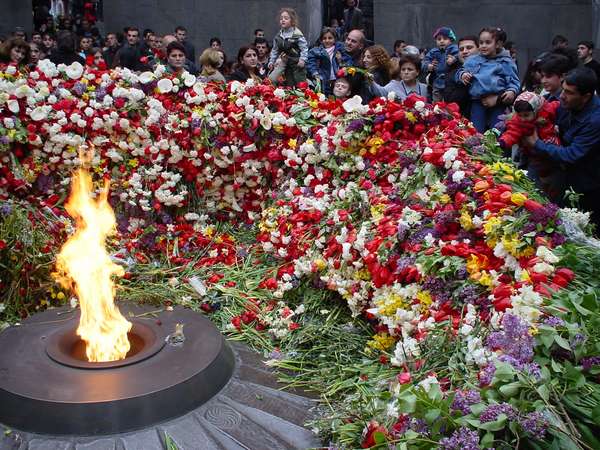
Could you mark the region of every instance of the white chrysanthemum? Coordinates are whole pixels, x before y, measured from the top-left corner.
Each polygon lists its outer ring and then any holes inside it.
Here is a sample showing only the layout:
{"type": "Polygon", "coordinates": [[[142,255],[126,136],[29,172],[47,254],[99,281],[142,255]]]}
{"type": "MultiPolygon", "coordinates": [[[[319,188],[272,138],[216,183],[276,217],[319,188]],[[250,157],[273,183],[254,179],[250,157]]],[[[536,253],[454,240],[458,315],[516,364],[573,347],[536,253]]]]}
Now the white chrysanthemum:
{"type": "Polygon", "coordinates": [[[161,93],[168,93],[172,91],[173,87],[173,83],[170,79],[166,78],[162,78],[164,79],[159,80],[157,84],[158,91],[161,93]]]}
{"type": "Polygon", "coordinates": [[[78,62],[76,61],[71,64],[67,66],[65,71],[67,76],[73,80],[78,79],[83,75],[84,67],[78,62]]]}

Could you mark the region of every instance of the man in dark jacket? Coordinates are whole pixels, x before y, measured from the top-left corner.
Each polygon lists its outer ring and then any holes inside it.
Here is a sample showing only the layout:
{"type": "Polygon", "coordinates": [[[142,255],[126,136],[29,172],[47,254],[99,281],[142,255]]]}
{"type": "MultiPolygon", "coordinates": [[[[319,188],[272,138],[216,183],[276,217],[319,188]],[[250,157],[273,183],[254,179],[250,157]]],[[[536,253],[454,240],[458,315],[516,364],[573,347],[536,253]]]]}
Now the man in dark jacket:
{"type": "Polygon", "coordinates": [[[113,32],[109,32],[106,36],[105,48],[103,52],[103,57],[107,65],[107,67],[112,68],[117,53],[120,48],[119,42],[117,36],[117,34],[113,32]]]}
{"type": "Polygon", "coordinates": [[[185,52],[186,58],[193,63],[195,63],[195,50],[194,46],[187,41],[187,31],[185,27],[181,26],[177,26],[175,30],[175,36],[179,42],[183,45],[186,51],[185,52]]]}
{"type": "Polygon", "coordinates": [[[135,71],[140,70],[141,66],[140,60],[142,55],[141,54],[139,39],[139,29],[135,27],[129,27],[127,30],[126,37],[127,41],[123,47],[117,52],[113,63],[114,67],[121,67],[128,68],[135,71]]]}
{"type": "Polygon", "coordinates": [[[470,116],[470,103],[469,87],[460,82],[456,81],[455,76],[456,71],[462,67],[465,59],[472,55],[477,54],[478,50],[478,38],[475,36],[466,36],[458,39],[458,44],[459,54],[457,59],[450,54],[447,58],[448,73],[446,77],[446,83],[443,92],[443,100],[448,103],[458,103],[461,113],[465,118],[470,116]]]}
{"type": "Polygon", "coordinates": [[[358,29],[362,30],[364,28],[363,15],[362,11],[356,7],[356,0],[346,0],[346,4],[347,8],[344,9],[343,16],[344,23],[343,27],[343,31],[346,33],[352,31],[350,30],[358,29]]]}
{"type": "Polygon", "coordinates": [[[557,111],[557,124],[562,145],[556,145],[545,142],[539,139],[536,132],[524,139],[526,145],[533,147],[535,151],[547,155],[561,164],[564,175],[564,193],[568,188],[581,195],[579,203],[582,210],[591,212],[591,221],[600,227],[600,178],[598,174],[600,167],[600,98],[594,95],[597,83],[596,75],[591,69],[583,67],[574,69],[567,74],[563,82],[563,88],[560,98],[561,105],[557,111]]]}
{"type": "Polygon", "coordinates": [[[50,60],[56,64],[64,64],[69,65],[74,62],[78,62],[85,66],[85,60],[75,52],[75,36],[71,31],[63,30],[59,32],[57,39],[57,50],[51,53],[50,60]]]}

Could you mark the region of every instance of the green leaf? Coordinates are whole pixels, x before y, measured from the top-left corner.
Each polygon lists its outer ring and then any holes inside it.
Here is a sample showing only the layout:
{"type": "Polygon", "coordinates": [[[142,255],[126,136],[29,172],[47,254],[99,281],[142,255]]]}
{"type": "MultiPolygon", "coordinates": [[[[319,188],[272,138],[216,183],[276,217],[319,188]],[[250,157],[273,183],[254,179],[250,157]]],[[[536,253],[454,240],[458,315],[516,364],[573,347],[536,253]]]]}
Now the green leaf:
{"type": "Polygon", "coordinates": [[[409,391],[404,391],[399,398],[399,411],[403,413],[413,413],[416,408],[417,397],[409,391]]]}
{"type": "Polygon", "coordinates": [[[497,364],[495,373],[494,374],[494,379],[501,381],[509,381],[513,379],[515,374],[515,369],[511,365],[507,363],[502,362],[497,364]]]}
{"type": "Polygon", "coordinates": [[[547,402],[549,401],[550,393],[550,391],[547,385],[542,385],[538,387],[537,386],[536,390],[542,399],[547,402]]]}
{"type": "Polygon", "coordinates": [[[479,428],[489,431],[498,431],[503,429],[504,428],[507,421],[507,416],[504,414],[500,414],[497,420],[490,422],[484,423],[479,426],[479,428]]]}
{"type": "Polygon", "coordinates": [[[432,423],[440,417],[441,411],[440,409],[435,409],[428,411],[425,415],[425,419],[428,423],[432,423]]]}
{"type": "Polygon", "coordinates": [[[538,335],[538,337],[541,342],[546,348],[550,348],[554,342],[554,338],[555,332],[553,333],[547,332],[543,332],[538,335]]]}
{"type": "Polygon", "coordinates": [[[561,347],[569,351],[571,351],[571,348],[569,342],[565,339],[559,335],[557,333],[554,338],[555,342],[561,347]]]}
{"type": "Polygon", "coordinates": [[[387,438],[386,437],[382,432],[377,431],[373,433],[373,438],[375,442],[377,445],[384,444],[387,442],[387,438]]]}
{"type": "Polygon", "coordinates": [[[494,434],[491,432],[487,432],[483,437],[480,442],[480,447],[485,448],[490,448],[493,446],[494,440],[494,434]]]}
{"type": "Polygon", "coordinates": [[[558,373],[562,373],[563,371],[563,366],[557,362],[553,359],[549,362],[551,362],[551,366],[554,371],[558,373]]]}
{"type": "Polygon", "coordinates": [[[600,405],[592,409],[592,417],[595,424],[600,426],[600,405]]]}
{"type": "Polygon", "coordinates": [[[443,398],[443,394],[441,390],[439,384],[435,383],[431,385],[431,386],[428,393],[429,398],[434,401],[437,402],[441,401],[443,398]]]}
{"type": "Polygon", "coordinates": [[[471,404],[470,408],[473,415],[479,416],[487,407],[488,406],[484,403],[480,403],[472,405],[471,404]]]}
{"type": "Polygon", "coordinates": [[[520,389],[523,385],[520,381],[516,381],[502,386],[498,389],[505,397],[514,397],[518,393],[520,389]]]}

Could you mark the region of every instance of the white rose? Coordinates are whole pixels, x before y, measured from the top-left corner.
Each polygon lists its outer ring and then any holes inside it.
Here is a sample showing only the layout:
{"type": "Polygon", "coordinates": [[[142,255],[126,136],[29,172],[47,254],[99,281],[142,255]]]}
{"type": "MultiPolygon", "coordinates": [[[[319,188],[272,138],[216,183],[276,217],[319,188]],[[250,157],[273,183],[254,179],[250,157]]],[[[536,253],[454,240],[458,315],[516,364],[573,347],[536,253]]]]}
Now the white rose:
{"type": "Polygon", "coordinates": [[[184,76],[184,85],[188,87],[190,87],[194,85],[196,81],[196,77],[193,74],[187,73],[184,76]]]}
{"type": "Polygon", "coordinates": [[[142,84],[146,84],[150,82],[154,79],[154,74],[151,72],[148,71],[144,72],[139,75],[139,80],[142,84]]]}
{"type": "Polygon", "coordinates": [[[37,107],[31,111],[30,116],[34,121],[40,121],[44,120],[47,116],[47,112],[45,108],[41,107],[37,107]]]}
{"type": "Polygon", "coordinates": [[[8,108],[12,113],[16,114],[20,111],[20,107],[18,101],[13,99],[7,102],[8,108]]]}
{"type": "Polygon", "coordinates": [[[84,69],[82,65],[78,62],[76,61],[69,65],[66,69],[66,73],[69,78],[74,79],[78,79],[82,76],[84,69]]]}
{"type": "Polygon", "coordinates": [[[166,78],[162,78],[157,84],[157,87],[160,93],[170,93],[173,88],[173,83],[170,79],[166,78]]]}

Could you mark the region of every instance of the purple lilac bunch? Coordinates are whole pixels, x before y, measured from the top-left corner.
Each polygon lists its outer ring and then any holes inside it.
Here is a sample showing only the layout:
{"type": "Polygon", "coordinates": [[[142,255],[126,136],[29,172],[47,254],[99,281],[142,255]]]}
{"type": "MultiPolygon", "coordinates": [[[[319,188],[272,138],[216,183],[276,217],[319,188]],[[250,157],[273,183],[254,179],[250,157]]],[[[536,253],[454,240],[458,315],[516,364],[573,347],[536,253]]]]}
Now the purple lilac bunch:
{"type": "Polygon", "coordinates": [[[593,366],[597,366],[600,365],[600,356],[592,356],[594,357],[589,357],[581,359],[582,366],[584,371],[590,371],[593,366]]]}
{"type": "Polygon", "coordinates": [[[480,372],[479,374],[479,378],[480,386],[488,386],[492,383],[496,370],[496,368],[494,364],[489,364],[483,368],[480,372]]]}
{"type": "Polygon", "coordinates": [[[510,422],[517,418],[517,412],[515,408],[511,405],[507,403],[501,403],[499,404],[493,404],[488,406],[481,414],[479,418],[481,423],[485,423],[492,422],[498,419],[501,414],[505,414],[510,422]]]}
{"type": "Polygon", "coordinates": [[[558,317],[554,316],[550,316],[545,319],[544,318],[543,324],[549,326],[553,327],[557,327],[564,326],[565,322],[561,319],[558,317]]]}
{"type": "Polygon", "coordinates": [[[548,420],[542,412],[533,412],[528,414],[524,417],[519,420],[519,424],[527,434],[536,439],[541,440],[545,437],[549,424],[548,420]]]}
{"type": "Polygon", "coordinates": [[[470,390],[464,391],[456,390],[454,398],[451,407],[452,410],[461,412],[464,416],[471,413],[471,406],[477,404],[481,402],[481,397],[479,391],[475,390],[470,390]]]}
{"type": "Polygon", "coordinates": [[[447,450],[479,450],[479,437],[478,432],[465,427],[461,427],[453,433],[451,437],[442,439],[439,443],[442,449],[447,450]]]}
{"type": "Polygon", "coordinates": [[[503,354],[502,360],[508,362],[516,368],[520,369],[523,367],[517,367],[531,362],[534,354],[533,348],[535,340],[529,333],[529,325],[517,316],[510,314],[505,314],[502,320],[503,331],[491,333],[486,342],[487,347],[492,350],[501,350],[503,354]]]}

